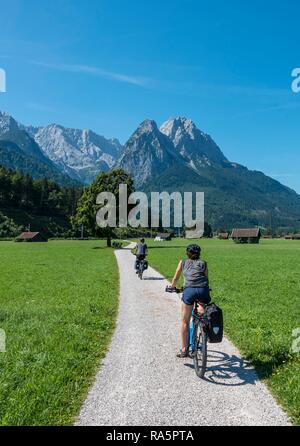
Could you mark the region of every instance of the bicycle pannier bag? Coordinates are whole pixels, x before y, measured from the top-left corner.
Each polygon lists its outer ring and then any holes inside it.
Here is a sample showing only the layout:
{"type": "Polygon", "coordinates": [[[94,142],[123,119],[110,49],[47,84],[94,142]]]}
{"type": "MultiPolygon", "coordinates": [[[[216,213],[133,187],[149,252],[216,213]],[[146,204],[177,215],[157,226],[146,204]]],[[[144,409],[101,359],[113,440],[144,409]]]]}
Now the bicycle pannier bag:
{"type": "Polygon", "coordinates": [[[218,343],[222,342],[223,334],[223,314],[222,309],[213,303],[211,303],[206,307],[205,314],[207,321],[207,331],[208,339],[210,343],[218,343]]]}

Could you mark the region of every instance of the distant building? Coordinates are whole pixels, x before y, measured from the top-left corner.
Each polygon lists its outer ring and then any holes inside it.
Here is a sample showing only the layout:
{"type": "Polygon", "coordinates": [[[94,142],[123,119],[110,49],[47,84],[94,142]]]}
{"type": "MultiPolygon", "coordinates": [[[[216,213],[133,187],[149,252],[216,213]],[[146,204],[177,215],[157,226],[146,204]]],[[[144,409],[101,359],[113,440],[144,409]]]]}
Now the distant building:
{"type": "Polygon", "coordinates": [[[287,234],[284,238],[287,240],[300,240],[300,234],[287,234]]]}
{"type": "Polygon", "coordinates": [[[218,238],[221,240],[228,240],[230,235],[228,232],[223,232],[218,234],[218,238]]]}
{"type": "Polygon", "coordinates": [[[300,240],[300,234],[293,234],[292,236],[292,240],[300,240]]]}
{"type": "Polygon", "coordinates": [[[233,229],[231,236],[232,239],[237,243],[249,243],[253,244],[255,243],[259,243],[261,236],[261,232],[259,228],[256,228],[252,229],[233,229]]]}
{"type": "Polygon", "coordinates": [[[38,232],[24,232],[21,234],[16,239],[16,241],[19,242],[47,242],[48,240],[42,233],[38,232]]]}
{"type": "Polygon", "coordinates": [[[157,241],[171,241],[172,237],[171,239],[171,234],[167,233],[161,233],[157,234],[157,235],[154,240],[157,241]]]}

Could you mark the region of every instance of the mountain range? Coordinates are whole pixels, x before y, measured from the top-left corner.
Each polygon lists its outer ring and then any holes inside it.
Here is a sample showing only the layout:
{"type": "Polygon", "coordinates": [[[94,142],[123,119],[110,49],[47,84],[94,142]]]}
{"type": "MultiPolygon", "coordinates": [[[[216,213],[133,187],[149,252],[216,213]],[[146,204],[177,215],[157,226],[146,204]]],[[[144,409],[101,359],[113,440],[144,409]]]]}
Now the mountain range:
{"type": "Polygon", "coordinates": [[[159,128],[153,120],[145,120],[134,133],[125,145],[114,167],[122,168],[133,175],[136,187],[147,192],[154,191],[182,192],[187,191],[195,192],[200,191],[205,193],[205,218],[215,228],[228,228],[244,226],[262,226],[276,228],[300,228],[300,197],[296,192],[258,171],[252,171],[243,166],[228,160],[210,136],[199,130],[191,120],[183,117],[178,117],[167,121],[159,128]]]}
{"type": "Polygon", "coordinates": [[[39,178],[45,176],[63,185],[71,185],[88,184],[92,182],[100,171],[108,171],[115,161],[122,147],[118,139],[107,139],[89,130],[70,129],[54,124],[44,127],[25,126],[12,118],[9,114],[0,112],[0,164],[10,168],[15,168],[31,175],[35,178],[39,178]]]}
{"type": "Polygon", "coordinates": [[[63,172],[70,176],[70,177],[86,184],[90,184],[101,171],[108,171],[114,163],[122,147],[120,143],[117,139],[107,139],[87,129],[83,130],[65,128],[59,125],[52,124],[46,127],[27,127],[25,129],[42,149],[47,157],[63,172]]]}
{"type": "Polygon", "coordinates": [[[159,127],[154,121],[148,119],[141,123],[123,147],[117,139],[108,139],[89,130],[71,129],[55,124],[44,127],[23,126],[6,113],[0,113],[0,164],[13,169],[21,170],[37,178],[45,176],[67,186],[91,183],[100,171],[121,168],[132,174],[137,189],[147,191],[203,191],[205,195],[205,208],[206,218],[213,227],[254,226],[278,227],[300,229],[300,197],[296,192],[258,171],[252,171],[243,166],[228,160],[220,148],[209,135],[198,129],[191,119],[180,117],[169,119],[159,127]]]}

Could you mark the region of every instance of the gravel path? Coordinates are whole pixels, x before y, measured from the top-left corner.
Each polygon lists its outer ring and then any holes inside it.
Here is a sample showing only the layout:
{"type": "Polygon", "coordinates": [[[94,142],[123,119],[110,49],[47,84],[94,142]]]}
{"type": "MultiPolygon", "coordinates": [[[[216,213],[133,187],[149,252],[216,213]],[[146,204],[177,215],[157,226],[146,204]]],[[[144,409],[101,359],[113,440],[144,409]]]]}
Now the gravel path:
{"type": "Polygon", "coordinates": [[[194,372],[192,360],[174,358],[180,345],[179,332],[180,302],[178,297],[164,292],[165,287],[168,283],[161,275],[151,268],[146,271],[143,281],[139,280],[133,269],[134,258],[128,249],[115,251],[120,271],[120,307],[117,327],[110,348],[80,413],[76,425],[117,425],[121,426],[142,425],[168,426],[207,425],[289,425],[289,418],[276,403],[265,386],[258,379],[253,369],[244,361],[235,347],[225,338],[222,344],[209,345],[209,359],[206,380],[200,380],[194,372]]]}

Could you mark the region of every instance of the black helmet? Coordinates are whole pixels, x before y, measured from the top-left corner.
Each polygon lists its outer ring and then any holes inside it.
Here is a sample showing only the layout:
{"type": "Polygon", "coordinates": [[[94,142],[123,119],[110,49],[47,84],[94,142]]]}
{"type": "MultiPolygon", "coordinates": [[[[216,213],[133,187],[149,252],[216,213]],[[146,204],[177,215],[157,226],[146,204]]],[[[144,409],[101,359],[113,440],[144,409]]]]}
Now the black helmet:
{"type": "Polygon", "coordinates": [[[187,246],[187,252],[191,253],[191,254],[196,256],[200,256],[201,251],[201,247],[199,245],[195,244],[191,244],[187,246]]]}

